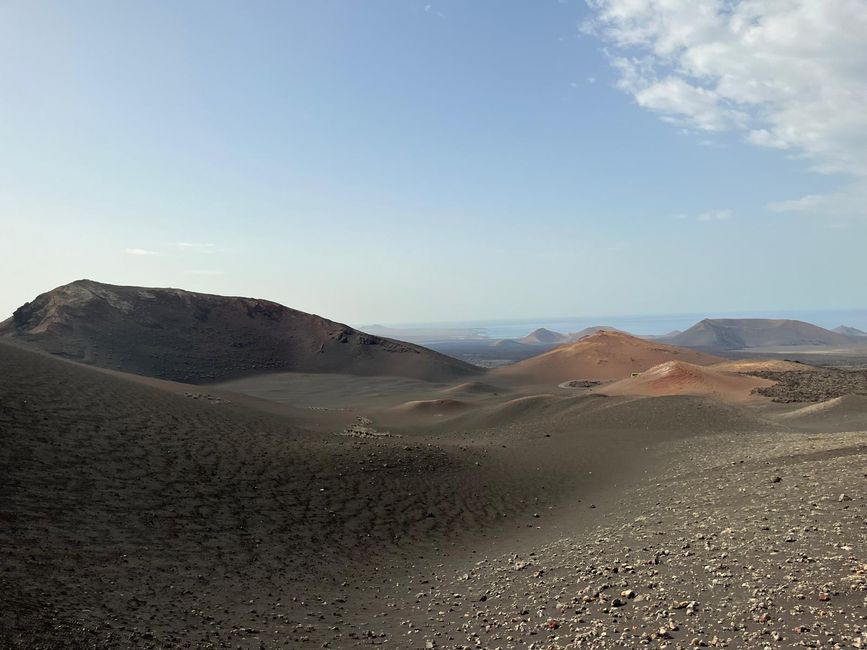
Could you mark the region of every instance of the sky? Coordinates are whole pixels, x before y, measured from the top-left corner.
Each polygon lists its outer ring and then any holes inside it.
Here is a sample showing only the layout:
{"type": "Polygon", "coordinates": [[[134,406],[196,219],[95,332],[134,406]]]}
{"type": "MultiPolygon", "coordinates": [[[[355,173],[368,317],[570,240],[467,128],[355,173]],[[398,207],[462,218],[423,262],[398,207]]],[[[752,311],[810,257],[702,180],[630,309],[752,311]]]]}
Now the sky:
{"type": "Polygon", "coordinates": [[[867,4],[861,0],[452,0],[299,0],[291,2],[149,2],[3,0],[0,11],[0,320],[38,294],[76,279],[260,297],[348,323],[404,323],[604,314],[712,313],[867,308],[867,4]]]}

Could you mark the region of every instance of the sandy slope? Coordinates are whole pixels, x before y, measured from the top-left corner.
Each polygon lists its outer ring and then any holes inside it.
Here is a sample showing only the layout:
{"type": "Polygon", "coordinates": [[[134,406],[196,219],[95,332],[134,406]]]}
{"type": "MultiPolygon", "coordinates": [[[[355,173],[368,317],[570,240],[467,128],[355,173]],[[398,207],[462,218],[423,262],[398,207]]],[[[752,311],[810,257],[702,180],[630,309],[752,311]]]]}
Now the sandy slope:
{"type": "Polygon", "coordinates": [[[721,362],[721,358],[691,350],[653,342],[617,332],[598,332],[574,343],[561,346],[544,354],[492,371],[491,377],[528,383],[555,384],[574,379],[615,380],[630,376],[631,372],[640,372],[666,361],[680,360],[699,365],[708,365],[721,362]]]}
{"type": "Polygon", "coordinates": [[[779,415],[780,420],[788,424],[828,431],[857,430],[867,430],[867,395],[854,395],[850,394],[832,399],[787,411],[779,415]]]}
{"type": "Polygon", "coordinates": [[[466,382],[449,387],[443,390],[443,393],[451,395],[461,394],[486,395],[495,395],[506,391],[503,388],[477,381],[466,382]]]}
{"type": "Polygon", "coordinates": [[[228,402],[198,398],[125,378],[0,344],[0,593],[0,647],[89,647],[89,641],[113,639],[118,647],[149,647],[159,640],[173,648],[182,641],[199,648],[228,643],[258,648],[261,635],[283,647],[298,647],[296,625],[308,622],[301,601],[358,573],[372,553],[400,556],[486,529],[534,494],[533,486],[518,480],[505,485],[493,465],[478,466],[479,453],[394,437],[368,441],[342,436],[342,428],[330,433],[305,433],[284,417],[228,402]]]}
{"type": "Polygon", "coordinates": [[[455,414],[470,408],[470,404],[464,401],[453,399],[434,399],[432,400],[411,400],[392,408],[392,412],[405,416],[419,416],[428,415],[441,416],[455,414]]]}

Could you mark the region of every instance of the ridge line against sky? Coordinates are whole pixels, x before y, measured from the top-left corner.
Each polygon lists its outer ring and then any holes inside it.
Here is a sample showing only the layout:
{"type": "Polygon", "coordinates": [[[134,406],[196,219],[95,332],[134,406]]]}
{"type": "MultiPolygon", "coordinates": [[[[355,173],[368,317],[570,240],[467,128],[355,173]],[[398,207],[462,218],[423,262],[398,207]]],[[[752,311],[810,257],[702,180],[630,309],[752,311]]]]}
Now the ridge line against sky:
{"type": "Polygon", "coordinates": [[[867,95],[867,4],[854,0],[604,0],[521,3],[393,0],[374,4],[333,1],[283,4],[189,3],[9,2],[0,7],[0,267],[0,317],[52,287],[85,277],[104,282],[263,297],[344,322],[423,322],[515,319],[530,314],[771,312],[863,307],[867,260],[867,95]]]}

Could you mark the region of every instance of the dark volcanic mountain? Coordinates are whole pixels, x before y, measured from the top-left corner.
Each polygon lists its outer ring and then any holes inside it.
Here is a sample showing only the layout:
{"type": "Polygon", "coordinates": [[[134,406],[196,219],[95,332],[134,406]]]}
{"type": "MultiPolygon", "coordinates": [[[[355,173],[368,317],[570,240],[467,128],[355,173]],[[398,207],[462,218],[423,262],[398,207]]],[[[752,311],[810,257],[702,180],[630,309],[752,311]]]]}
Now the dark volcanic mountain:
{"type": "Polygon", "coordinates": [[[798,346],[822,346],[851,344],[851,339],[844,335],[802,321],[779,319],[704,319],[684,332],[666,340],[674,345],[713,350],[734,350],[758,347],[798,346]]]}
{"type": "Polygon", "coordinates": [[[16,310],[12,318],[0,324],[0,336],[10,337],[49,353],[101,367],[184,382],[203,383],[263,372],[290,371],[402,376],[437,381],[480,373],[475,366],[415,345],[369,335],[342,324],[264,300],[201,294],[181,290],[115,286],[82,279],[41,295],[16,310]]]}

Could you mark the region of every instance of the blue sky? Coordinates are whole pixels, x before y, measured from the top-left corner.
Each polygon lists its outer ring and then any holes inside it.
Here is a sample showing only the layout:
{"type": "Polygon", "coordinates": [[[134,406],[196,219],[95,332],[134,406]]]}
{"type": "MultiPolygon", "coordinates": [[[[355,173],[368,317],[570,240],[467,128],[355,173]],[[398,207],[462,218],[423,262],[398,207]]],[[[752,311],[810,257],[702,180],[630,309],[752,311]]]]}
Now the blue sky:
{"type": "Polygon", "coordinates": [[[301,2],[7,2],[0,6],[0,241],[0,315],[41,292],[81,277],[111,282],[263,297],[346,322],[446,321],[565,315],[723,312],[864,307],[867,247],[865,123],[851,106],[867,106],[864,3],[766,3],[767,14],[745,17],[766,31],[759,46],[721,2],[657,3],[620,0],[511,2],[317,1],[301,2]]]}

